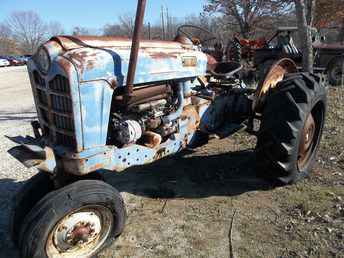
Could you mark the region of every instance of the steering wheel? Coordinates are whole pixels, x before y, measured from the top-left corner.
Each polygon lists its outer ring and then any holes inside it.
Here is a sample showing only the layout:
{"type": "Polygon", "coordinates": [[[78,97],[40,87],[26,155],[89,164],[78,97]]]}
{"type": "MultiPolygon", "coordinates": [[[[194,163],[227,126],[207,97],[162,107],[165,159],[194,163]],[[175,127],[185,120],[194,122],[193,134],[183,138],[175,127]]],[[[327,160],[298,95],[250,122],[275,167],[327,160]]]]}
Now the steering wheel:
{"type": "Polygon", "coordinates": [[[192,41],[194,44],[198,45],[203,44],[207,42],[213,40],[218,38],[216,37],[215,37],[213,33],[206,29],[202,28],[198,26],[192,25],[181,25],[177,30],[178,35],[182,34],[192,41]],[[205,39],[201,40],[197,37],[193,36],[192,33],[187,32],[187,31],[185,30],[189,28],[194,29],[200,30],[199,31],[204,33],[208,35],[210,34],[212,36],[205,39]],[[198,39],[198,43],[197,41],[198,39]]]}

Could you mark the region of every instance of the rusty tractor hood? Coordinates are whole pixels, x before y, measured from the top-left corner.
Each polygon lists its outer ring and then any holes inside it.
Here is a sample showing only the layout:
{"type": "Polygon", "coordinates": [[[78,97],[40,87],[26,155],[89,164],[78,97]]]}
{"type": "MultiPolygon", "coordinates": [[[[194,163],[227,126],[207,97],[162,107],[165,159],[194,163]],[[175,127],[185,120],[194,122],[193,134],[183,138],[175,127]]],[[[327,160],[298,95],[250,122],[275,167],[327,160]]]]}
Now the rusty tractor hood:
{"type": "MultiPolygon", "coordinates": [[[[57,36],[48,41],[45,45],[52,59],[58,56],[62,56],[74,64],[78,72],[80,82],[96,80],[106,80],[114,86],[122,86],[126,84],[126,80],[128,69],[132,40],[125,38],[89,36],[57,36]]],[[[185,42],[169,41],[141,41],[134,84],[139,84],[176,79],[197,77],[206,73],[207,65],[207,56],[194,46],[185,42]]]]}

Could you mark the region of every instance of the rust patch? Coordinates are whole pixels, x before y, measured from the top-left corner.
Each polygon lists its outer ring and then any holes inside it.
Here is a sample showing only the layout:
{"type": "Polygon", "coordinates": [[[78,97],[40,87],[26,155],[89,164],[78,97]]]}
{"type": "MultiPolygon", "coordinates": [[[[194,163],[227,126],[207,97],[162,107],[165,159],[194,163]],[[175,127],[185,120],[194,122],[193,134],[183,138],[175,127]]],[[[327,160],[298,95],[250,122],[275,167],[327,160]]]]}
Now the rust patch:
{"type": "Polygon", "coordinates": [[[299,169],[304,170],[305,166],[309,160],[310,157],[312,153],[312,148],[316,137],[314,137],[316,133],[316,128],[315,121],[311,113],[310,113],[307,118],[302,132],[302,136],[299,148],[299,154],[298,163],[299,169]]]}
{"type": "Polygon", "coordinates": [[[176,59],[179,57],[174,53],[167,53],[161,52],[157,52],[155,53],[151,53],[150,56],[151,58],[156,59],[174,58],[176,59]]]}
{"type": "Polygon", "coordinates": [[[291,59],[285,58],[280,60],[273,64],[269,71],[265,74],[265,78],[260,82],[258,86],[255,94],[255,98],[253,102],[253,110],[256,110],[260,108],[264,100],[264,96],[268,93],[269,90],[275,88],[278,84],[279,82],[283,80],[284,76],[289,73],[297,72],[297,68],[295,63],[291,59]]]}
{"type": "Polygon", "coordinates": [[[195,107],[191,105],[184,107],[184,109],[181,118],[183,120],[188,120],[187,125],[187,134],[195,132],[198,128],[200,123],[200,117],[195,107]],[[193,120],[192,118],[194,118],[194,122],[193,120]]]}
{"type": "Polygon", "coordinates": [[[207,71],[211,71],[214,70],[218,62],[217,61],[214,57],[208,54],[206,54],[207,58],[207,71]]]}
{"type": "Polygon", "coordinates": [[[158,160],[164,157],[165,155],[166,157],[166,148],[161,148],[163,149],[158,150],[155,155],[153,159],[156,160],[158,160]]]}
{"type": "MultiPolygon", "coordinates": [[[[123,37],[94,36],[56,36],[51,39],[51,41],[55,41],[59,43],[66,51],[69,50],[85,47],[105,48],[110,47],[131,47],[132,42],[131,39],[123,37]]],[[[181,49],[183,48],[183,44],[179,42],[173,41],[149,40],[143,40],[139,42],[141,48],[170,48],[181,49]]]]}
{"type": "Polygon", "coordinates": [[[89,168],[91,169],[88,170],[92,171],[95,171],[103,168],[103,164],[99,163],[96,164],[89,168]]]}
{"type": "Polygon", "coordinates": [[[88,50],[84,49],[86,50],[79,51],[75,51],[77,52],[71,54],[70,56],[73,60],[73,61],[80,71],[81,74],[83,74],[85,67],[88,71],[89,70],[93,69],[96,65],[97,61],[97,52],[88,50]],[[86,66],[83,65],[86,64],[86,66]]]}
{"type": "Polygon", "coordinates": [[[116,96],[115,99],[115,105],[121,105],[119,106],[127,105],[131,106],[155,100],[166,98],[171,92],[172,91],[170,86],[166,84],[162,84],[164,85],[154,85],[146,87],[139,88],[135,88],[133,94],[132,98],[130,99],[129,103],[127,103],[123,100],[123,96],[116,96]]]}
{"type": "Polygon", "coordinates": [[[63,69],[67,75],[68,76],[70,77],[74,69],[73,64],[67,60],[63,58],[59,59],[59,61],[60,66],[63,68],[63,69]]]}
{"type": "Polygon", "coordinates": [[[146,143],[144,144],[146,147],[153,148],[153,149],[158,147],[161,143],[162,142],[162,138],[161,135],[158,134],[150,131],[148,131],[144,134],[144,138],[146,143]]]}
{"type": "Polygon", "coordinates": [[[110,85],[112,89],[116,88],[117,86],[117,81],[116,77],[112,76],[113,77],[109,77],[108,76],[107,81],[110,85]]]}

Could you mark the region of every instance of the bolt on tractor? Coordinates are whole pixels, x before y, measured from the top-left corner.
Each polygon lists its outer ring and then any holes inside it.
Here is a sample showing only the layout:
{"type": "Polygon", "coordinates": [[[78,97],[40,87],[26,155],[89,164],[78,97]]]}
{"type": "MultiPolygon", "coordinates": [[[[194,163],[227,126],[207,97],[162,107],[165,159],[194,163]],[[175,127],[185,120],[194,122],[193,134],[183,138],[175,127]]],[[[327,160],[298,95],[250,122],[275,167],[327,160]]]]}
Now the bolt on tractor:
{"type": "Polygon", "coordinates": [[[326,108],[326,90],[315,75],[297,72],[296,64],[290,59],[280,59],[265,73],[265,78],[255,90],[246,87],[237,75],[241,68],[241,64],[234,62],[220,62],[210,55],[202,52],[202,40],[196,40],[181,28],[174,41],[150,41],[140,40],[146,1],[139,0],[136,17],[133,39],[85,36],[56,36],[41,46],[27,65],[39,121],[32,122],[34,137],[9,137],[19,145],[8,151],[28,167],[36,167],[40,172],[28,180],[16,197],[11,226],[13,240],[20,249],[22,257],[38,258],[93,257],[122,233],[126,218],[125,204],[118,191],[103,181],[100,172],[105,171],[122,171],[129,167],[147,164],[186,149],[193,149],[207,143],[210,137],[224,138],[244,129],[258,138],[255,152],[257,163],[257,173],[264,178],[283,184],[291,184],[309,175],[321,139],[326,108]]]}

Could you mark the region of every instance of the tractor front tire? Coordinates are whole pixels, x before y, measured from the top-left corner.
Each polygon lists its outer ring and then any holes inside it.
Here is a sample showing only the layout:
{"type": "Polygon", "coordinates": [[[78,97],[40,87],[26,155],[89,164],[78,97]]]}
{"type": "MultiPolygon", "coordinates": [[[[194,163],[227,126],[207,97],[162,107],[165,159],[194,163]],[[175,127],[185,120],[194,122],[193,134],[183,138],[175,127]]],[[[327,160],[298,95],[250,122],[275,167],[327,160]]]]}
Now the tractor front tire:
{"type": "Polygon", "coordinates": [[[47,194],[54,189],[54,185],[51,179],[49,174],[45,172],[38,172],[38,173],[26,181],[14,198],[14,205],[10,219],[10,231],[13,242],[17,245],[18,243],[18,237],[24,218],[39,201],[41,199],[47,194]]]}
{"type": "Polygon", "coordinates": [[[267,97],[262,112],[262,116],[256,149],[255,150],[257,161],[257,170],[260,176],[273,181],[278,184],[292,184],[305,177],[308,176],[314,162],[319,145],[323,129],[326,107],[327,91],[314,76],[306,73],[288,74],[284,80],[280,82],[276,88],[272,89],[270,93],[267,97]]]}
{"type": "Polygon", "coordinates": [[[126,213],[123,200],[118,191],[108,184],[98,180],[81,180],[52,192],[47,195],[40,201],[36,205],[25,218],[21,229],[19,241],[20,245],[21,257],[40,258],[52,258],[93,257],[112,242],[115,238],[121,234],[125,225],[126,213]]]}

